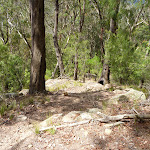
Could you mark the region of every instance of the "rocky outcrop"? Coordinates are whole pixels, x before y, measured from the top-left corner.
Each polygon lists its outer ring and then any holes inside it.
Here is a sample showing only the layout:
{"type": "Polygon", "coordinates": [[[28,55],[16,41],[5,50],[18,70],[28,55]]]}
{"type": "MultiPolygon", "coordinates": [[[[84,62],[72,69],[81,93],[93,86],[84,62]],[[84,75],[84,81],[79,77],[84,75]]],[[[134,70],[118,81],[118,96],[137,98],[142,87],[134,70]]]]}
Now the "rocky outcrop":
{"type": "Polygon", "coordinates": [[[119,94],[116,96],[112,97],[109,101],[109,103],[118,104],[120,102],[124,102],[135,101],[139,102],[147,100],[146,99],[146,97],[144,93],[140,91],[132,89],[126,89],[124,93],[123,94],[119,94]]]}
{"type": "Polygon", "coordinates": [[[61,122],[66,123],[72,123],[80,121],[95,119],[100,118],[102,117],[100,113],[100,109],[96,108],[91,108],[86,111],[72,111],[63,116],[62,114],[55,114],[47,119],[41,122],[39,125],[41,128],[50,126],[51,125],[55,124],[56,121],[57,123],[57,124],[61,122]]]}

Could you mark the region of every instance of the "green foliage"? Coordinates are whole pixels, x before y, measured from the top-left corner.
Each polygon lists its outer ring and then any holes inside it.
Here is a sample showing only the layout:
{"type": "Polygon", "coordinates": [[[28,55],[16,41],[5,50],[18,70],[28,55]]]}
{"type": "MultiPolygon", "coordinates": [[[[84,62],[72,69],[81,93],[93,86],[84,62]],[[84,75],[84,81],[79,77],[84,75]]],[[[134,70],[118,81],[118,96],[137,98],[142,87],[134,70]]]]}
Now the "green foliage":
{"type": "Polygon", "coordinates": [[[7,105],[5,103],[1,105],[0,110],[0,115],[3,116],[4,116],[6,111],[7,111],[7,105]]]}
{"type": "Polygon", "coordinates": [[[51,78],[52,74],[51,70],[47,69],[46,70],[45,80],[47,80],[51,78]]]}
{"type": "Polygon", "coordinates": [[[148,40],[146,45],[141,44],[136,50],[137,62],[136,60],[135,64],[132,65],[135,67],[136,67],[136,71],[135,72],[138,77],[138,79],[141,79],[142,78],[146,80],[149,80],[150,83],[150,73],[149,75],[150,69],[150,57],[146,56],[147,52],[150,51],[150,46],[148,44],[148,40]]]}
{"type": "Polygon", "coordinates": [[[39,125],[35,124],[34,126],[35,128],[35,132],[37,135],[40,134],[40,130],[39,125]]]}
{"type": "Polygon", "coordinates": [[[23,110],[24,104],[23,102],[20,102],[20,106],[19,104],[20,110],[23,110]]]}
{"type": "Polygon", "coordinates": [[[74,61],[75,53],[79,54],[78,55],[78,68],[80,71],[80,75],[82,75],[89,69],[86,67],[90,67],[88,65],[88,60],[90,56],[89,55],[90,51],[89,46],[89,41],[84,39],[79,33],[74,33],[74,35],[71,35],[69,43],[67,47],[65,48],[67,49],[63,49],[63,54],[64,52],[63,58],[65,66],[67,66],[65,71],[67,72],[69,76],[73,76],[74,70],[74,61]]]}
{"type": "Polygon", "coordinates": [[[108,61],[110,65],[110,68],[112,76],[114,80],[120,82],[122,85],[122,83],[131,84],[131,83],[138,84],[140,79],[142,78],[146,79],[150,78],[150,76],[148,72],[150,71],[150,65],[149,67],[150,61],[149,57],[146,57],[146,52],[150,51],[149,50],[149,48],[148,44],[144,44],[144,43],[137,47],[135,47],[133,42],[131,42],[129,38],[129,34],[126,31],[122,30],[118,30],[117,35],[111,35],[105,46],[107,51],[107,55],[106,58],[108,61]]]}
{"type": "Polygon", "coordinates": [[[30,80],[30,71],[26,68],[24,72],[23,86],[23,88],[29,89],[27,88],[29,88],[30,80]]]}
{"type": "Polygon", "coordinates": [[[114,80],[118,81],[121,83],[129,82],[132,74],[133,74],[134,70],[135,69],[130,67],[132,63],[134,63],[135,58],[133,45],[130,41],[128,37],[128,34],[124,31],[118,30],[117,35],[111,35],[109,40],[107,42],[105,46],[107,51],[107,55],[106,58],[108,61],[110,65],[110,69],[114,80]]]}
{"type": "Polygon", "coordinates": [[[8,110],[16,110],[17,106],[16,100],[14,100],[14,102],[13,100],[9,106],[8,105],[8,110]]]}
{"type": "Polygon", "coordinates": [[[28,99],[28,104],[34,104],[34,99],[32,97],[28,99]]]}
{"type": "Polygon", "coordinates": [[[12,113],[9,117],[10,121],[11,120],[15,117],[14,116],[12,113]]]}
{"type": "Polygon", "coordinates": [[[56,132],[57,131],[53,128],[51,128],[47,131],[52,135],[54,135],[56,132]]]}
{"type": "Polygon", "coordinates": [[[8,47],[3,45],[4,44],[0,43],[0,60],[1,58],[0,65],[0,78],[4,80],[1,80],[0,83],[0,91],[8,91],[12,92],[18,90],[22,88],[24,83],[25,83],[26,78],[24,78],[24,70],[23,65],[24,63],[22,59],[17,55],[10,53],[8,47]]]}
{"type": "MultiPolygon", "coordinates": [[[[96,54],[93,58],[87,60],[87,65],[88,67],[86,68],[91,70],[89,71],[93,74],[98,74],[99,70],[100,70],[100,66],[102,66],[100,60],[100,56],[99,58],[96,54]]],[[[88,72],[88,70],[85,71],[88,72]]]]}

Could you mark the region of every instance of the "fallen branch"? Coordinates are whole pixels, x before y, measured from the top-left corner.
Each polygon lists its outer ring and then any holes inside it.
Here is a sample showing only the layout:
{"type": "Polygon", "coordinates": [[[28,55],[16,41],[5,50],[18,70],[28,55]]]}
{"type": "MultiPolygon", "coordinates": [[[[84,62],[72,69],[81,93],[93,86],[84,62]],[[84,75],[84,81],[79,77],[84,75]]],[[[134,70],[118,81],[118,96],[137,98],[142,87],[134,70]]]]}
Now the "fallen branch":
{"type": "Polygon", "coordinates": [[[114,122],[116,123],[112,123],[104,125],[104,127],[109,128],[116,126],[118,126],[125,123],[126,122],[114,122]]]}
{"type": "Polygon", "coordinates": [[[102,123],[114,122],[115,121],[120,121],[124,122],[125,120],[123,119],[137,119],[135,118],[143,120],[144,119],[150,119],[150,114],[124,114],[122,115],[110,116],[104,115],[103,117],[105,118],[94,119],[86,120],[70,124],[64,125],[55,126],[51,126],[43,128],[42,128],[38,131],[43,131],[48,130],[52,128],[54,128],[56,130],[59,128],[71,127],[84,124],[89,123],[93,121],[98,121],[102,123]]]}
{"type": "Polygon", "coordinates": [[[88,123],[92,120],[86,120],[84,121],[83,121],[75,123],[64,125],[55,126],[51,126],[43,128],[42,128],[38,131],[43,131],[48,130],[52,128],[54,128],[56,130],[59,128],[70,127],[84,124],[88,123]]]}

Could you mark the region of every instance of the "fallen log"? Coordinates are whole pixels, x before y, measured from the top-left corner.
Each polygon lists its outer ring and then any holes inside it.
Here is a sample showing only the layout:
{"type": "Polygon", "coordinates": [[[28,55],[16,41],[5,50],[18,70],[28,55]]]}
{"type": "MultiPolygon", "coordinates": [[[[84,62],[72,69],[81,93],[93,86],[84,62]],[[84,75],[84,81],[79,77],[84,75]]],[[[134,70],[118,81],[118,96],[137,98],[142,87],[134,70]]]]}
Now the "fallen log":
{"type": "Polygon", "coordinates": [[[107,123],[111,122],[120,121],[124,122],[126,118],[127,119],[137,119],[141,120],[146,119],[150,119],[150,114],[125,114],[121,115],[111,116],[103,115],[103,118],[95,119],[86,120],[70,124],[68,124],[56,126],[53,125],[53,126],[46,127],[42,128],[39,130],[40,132],[43,131],[48,130],[52,128],[56,130],[59,128],[71,127],[84,124],[89,123],[93,121],[98,121],[102,123],[107,123]]]}

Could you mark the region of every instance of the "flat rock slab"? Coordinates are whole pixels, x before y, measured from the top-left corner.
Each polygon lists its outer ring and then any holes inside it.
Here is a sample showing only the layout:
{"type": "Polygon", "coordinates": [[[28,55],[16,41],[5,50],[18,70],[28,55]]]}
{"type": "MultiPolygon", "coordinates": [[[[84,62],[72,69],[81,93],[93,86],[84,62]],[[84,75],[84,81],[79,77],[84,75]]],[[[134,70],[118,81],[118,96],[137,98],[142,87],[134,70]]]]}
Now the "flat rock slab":
{"type": "Polygon", "coordinates": [[[83,112],[80,111],[72,111],[70,112],[62,118],[63,123],[64,122],[68,122],[69,123],[77,121],[77,117],[83,112]]]}

